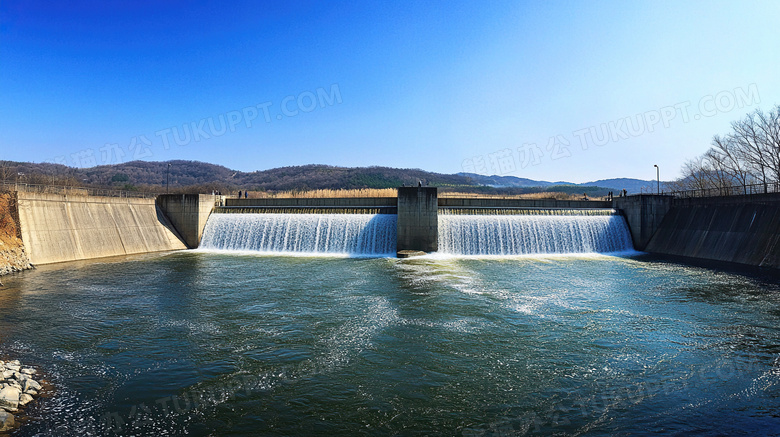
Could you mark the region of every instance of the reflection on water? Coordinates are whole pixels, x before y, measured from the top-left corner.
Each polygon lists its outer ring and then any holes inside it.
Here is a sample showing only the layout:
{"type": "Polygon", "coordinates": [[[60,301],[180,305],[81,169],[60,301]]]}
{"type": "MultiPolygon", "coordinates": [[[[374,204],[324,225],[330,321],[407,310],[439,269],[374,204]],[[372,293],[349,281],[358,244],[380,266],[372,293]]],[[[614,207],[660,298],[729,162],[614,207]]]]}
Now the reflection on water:
{"type": "Polygon", "coordinates": [[[473,435],[679,433],[765,434],[779,430],[780,302],[777,285],[760,279],[661,262],[607,256],[479,259],[432,257],[409,259],[302,258],[183,252],[48,266],[8,278],[0,294],[0,351],[44,368],[58,389],[54,397],[31,407],[34,420],[19,431],[18,435],[321,435],[454,434],[473,435]]]}

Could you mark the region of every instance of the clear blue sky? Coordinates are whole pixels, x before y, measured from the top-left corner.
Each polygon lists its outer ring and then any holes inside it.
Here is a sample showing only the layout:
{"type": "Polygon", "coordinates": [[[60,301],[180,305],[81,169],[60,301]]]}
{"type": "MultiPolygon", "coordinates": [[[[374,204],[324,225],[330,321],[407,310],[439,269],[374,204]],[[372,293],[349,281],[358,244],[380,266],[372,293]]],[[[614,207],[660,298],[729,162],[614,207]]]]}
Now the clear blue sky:
{"type": "Polygon", "coordinates": [[[182,159],[207,161],[246,171],[312,163],[351,166],[411,167],[446,173],[464,171],[577,182],[616,177],[655,178],[654,164],[660,164],[663,179],[675,178],[683,161],[705,152],[713,135],[728,132],[730,122],[759,107],[767,110],[779,103],[780,2],[633,2],[405,1],[383,2],[280,2],[74,1],[54,6],[42,1],[0,1],[0,159],[87,166],[139,159],[160,161],[182,159]]]}

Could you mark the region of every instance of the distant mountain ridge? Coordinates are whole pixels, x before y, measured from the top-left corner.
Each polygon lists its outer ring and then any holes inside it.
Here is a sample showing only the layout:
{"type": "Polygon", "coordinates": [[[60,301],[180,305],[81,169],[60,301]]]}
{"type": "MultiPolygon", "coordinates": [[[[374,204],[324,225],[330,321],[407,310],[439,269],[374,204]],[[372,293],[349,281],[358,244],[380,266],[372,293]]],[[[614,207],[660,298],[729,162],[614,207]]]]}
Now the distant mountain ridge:
{"type": "Polygon", "coordinates": [[[136,161],[85,168],[68,167],[61,164],[0,161],[0,179],[13,180],[20,178],[26,183],[82,185],[153,191],[157,187],[165,187],[168,180],[171,187],[193,187],[204,191],[240,189],[278,191],[289,190],[374,188],[391,188],[403,185],[416,185],[420,182],[450,190],[463,190],[487,193],[510,193],[515,194],[527,192],[552,191],[578,192],[576,187],[599,188],[586,190],[592,194],[625,189],[630,193],[638,192],[644,187],[653,186],[654,182],[627,178],[601,180],[579,184],[562,181],[540,181],[512,176],[489,176],[470,173],[444,174],[415,169],[402,169],[376,166],[372,167],[341,167],[325,165],[310,165],[283,167],[253,172],[235,171],[224,166],[196,161],[175,160],[166,162],[148,161],[136,161]]]}
{"type": "Polygon", "coordinates": [[[498,176],[496,175],[488,176],[471,173],[457,173],[460,175],[468,177],[479,184],[498,188],[511,187],[544,187],[570,185],[588,187],[600,187],[612,189],[613,191],[626,190],[630,193],[634,193],[641,192],[643,188],[655,187],[656,181],[644,180],[629,178],[620,178],[606,179],[583,183],[575,183],[563,181],[552,182],[548,181],[542,181],[512,176],[498,176]]]}

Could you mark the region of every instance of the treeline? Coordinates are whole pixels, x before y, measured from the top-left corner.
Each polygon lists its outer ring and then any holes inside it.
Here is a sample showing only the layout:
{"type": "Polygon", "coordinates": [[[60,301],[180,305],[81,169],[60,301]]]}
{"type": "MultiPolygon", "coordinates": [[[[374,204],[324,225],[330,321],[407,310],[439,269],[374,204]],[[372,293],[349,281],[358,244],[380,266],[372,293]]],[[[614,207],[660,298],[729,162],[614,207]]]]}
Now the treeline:
{"type": "Polygon", "coordinates": [[[780,177],[780,104],[765,114],[760,109],[748,114],[742,119],[731,123],[731,131],[722,136],[717,135],[713,138],[710,149],[702,155],[686,162],[682,168],[682,177],[667,186],[676,191],[688,190],[717,189],[722,190],[732,187],[740,187],[746,194],[748,185],[761,185],[762,192],[768,192],[771,185],[776,192],[780,177]]]}

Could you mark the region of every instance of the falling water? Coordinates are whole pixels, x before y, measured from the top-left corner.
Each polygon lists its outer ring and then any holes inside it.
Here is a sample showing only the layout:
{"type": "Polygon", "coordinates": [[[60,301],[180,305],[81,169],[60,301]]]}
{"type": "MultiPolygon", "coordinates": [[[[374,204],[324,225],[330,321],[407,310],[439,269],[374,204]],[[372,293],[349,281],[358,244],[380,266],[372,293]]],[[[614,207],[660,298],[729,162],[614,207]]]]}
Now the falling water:
{"type": "Polygon", "coordinates": [[[396,240],[396,216],[391,214],[212,214],[207,221],[200,248],[207,249],[277,253],[294,253],[364,255],[374,256],[395,254],[396,240]]]}
{"type": "Polygon", "coordinates": [[[565,210],[545,210],[545,213],[487,214],[476,215],[454,210],[441,210],[438,219],[439,232],[438,243],[438,253],[470,255],[515,255],[538,254],[601,253],[623,252],[633,250],[631,238],[624,218],[612,211],[608,213],[580,212],[565,210]]]}

